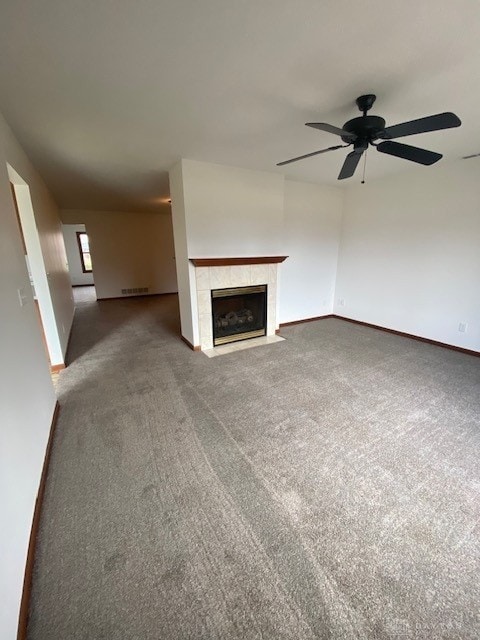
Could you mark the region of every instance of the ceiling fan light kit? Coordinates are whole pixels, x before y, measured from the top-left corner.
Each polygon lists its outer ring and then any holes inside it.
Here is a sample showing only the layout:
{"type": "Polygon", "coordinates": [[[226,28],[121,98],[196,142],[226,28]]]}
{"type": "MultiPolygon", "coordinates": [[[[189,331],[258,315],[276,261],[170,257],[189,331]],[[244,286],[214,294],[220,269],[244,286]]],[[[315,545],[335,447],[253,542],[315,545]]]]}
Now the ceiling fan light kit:
{"type": "Polygon", "coordinates": [[[339,181],[353,176],[361,157],[370,145],[376,148],[379,152],[424,165],[431,165],[442,159],[442,154],[413,146],[396,142],[392,139],[423,133],[457,127],[461,125],[461,121],[454,113],[446,112],[406,122],[388,127],[384,118],[367,114],[376,100],[375,94],[366,94],[357,98],[356,103],[362,115],[346,122],[341,128],[325,123],[306,123],[307,126],[339,136],[345,144],[330,147],[281,162],[276,165],[281,166],[320,154],[342,148],[353,146],[353,151],[348,153],[338,176],[339,181]]]}

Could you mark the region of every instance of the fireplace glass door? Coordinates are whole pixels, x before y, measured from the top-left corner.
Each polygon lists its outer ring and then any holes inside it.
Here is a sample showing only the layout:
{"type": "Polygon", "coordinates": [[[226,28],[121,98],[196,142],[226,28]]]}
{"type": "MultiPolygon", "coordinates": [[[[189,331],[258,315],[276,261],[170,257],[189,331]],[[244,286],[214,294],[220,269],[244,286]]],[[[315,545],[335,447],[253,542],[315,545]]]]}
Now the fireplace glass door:
{"type": "Polygon", "coordinates": [[[227,343],[266,335],[267,303],[267,285],[260,285],[256,286],[240,287],[228,289],[212,290],[213,342],[215,346],[227,343]]]}

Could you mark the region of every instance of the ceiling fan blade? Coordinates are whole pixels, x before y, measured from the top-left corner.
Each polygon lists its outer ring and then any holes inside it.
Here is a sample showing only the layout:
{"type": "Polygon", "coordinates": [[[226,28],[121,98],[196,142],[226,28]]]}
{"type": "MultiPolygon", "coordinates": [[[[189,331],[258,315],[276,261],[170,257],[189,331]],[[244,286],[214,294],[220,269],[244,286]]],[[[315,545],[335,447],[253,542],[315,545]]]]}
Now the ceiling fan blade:
{"type": "Polygon", "coordinates": [[[388,127],[378,135],[383,139],[390,139],[428,132],[446,129],[461,126],[461,121],[454,113],[446,112],[395,125],[388,127]]]}
{"type": "Polygon", "coordinates": [[[357,138],[356,134],[347,131],[329,124],[327,123],[306,123],[306,127],[307,126],[324,131],[346,138],[352,141],[356,140],[357,138]]]}
{"type": "Polygon", "coordinates": [[[351,152],[347,155],[341,170],[337,179],[340,180],[351,177],[354,173],[358,164],[363,153],[364,149],[358,151],[356,150],[351,152]]]}
{"type": "Polygon", "coordinates": [[[314,152],[297,157],[278,163],[276,166],[281,166],[301,160],[310,157],[330,151],[350,146],[351,145],[338,145],[334,146],[314,152]]]}
{"type": "Polygon", "coordinates": [[[424,165],[431,165],[440,160],[443,156],[441,154],[413,146],[391,141],[386,141],[377,145],[377,150],[382,153],[388,154],[424,165]]]}

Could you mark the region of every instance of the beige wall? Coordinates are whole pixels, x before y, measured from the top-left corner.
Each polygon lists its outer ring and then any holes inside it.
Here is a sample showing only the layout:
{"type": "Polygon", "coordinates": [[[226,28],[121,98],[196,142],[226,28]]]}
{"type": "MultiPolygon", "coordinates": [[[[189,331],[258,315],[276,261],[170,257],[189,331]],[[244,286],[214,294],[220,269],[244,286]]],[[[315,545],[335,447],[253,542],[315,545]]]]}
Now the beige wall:
{"type": "Polygon", "coordinates": [[[169,293],[177,291],[172,223],[170,214],[161,213],[118,212],[71,210],[62,210],[61,215],[64,224],[85,224],[90,242],[95,285],[98,298],[109,298],[122,296],[122,289],[149,287],[149,294],[169,293]]]}
{"type": "Polygon", "coordinates": [[[57,324],[65,327],[65,333],[61,332],[62,347],[66,347],[73,310],[59,218],[56,206],[46,187],[0,116],[0,352],[0,507],[2,523],[0,527],[0,554],[2,566],[0,574],[0,637],[9,640],[15,638],[29,536],[46,446],[56,400],[35,308],[10,189],[7,162],[28,182],[45,263],[50,274],[49,285],[57,324]],[[26,297],[24,306],[20,306],[17,289],[23,289],[26,297]]]}

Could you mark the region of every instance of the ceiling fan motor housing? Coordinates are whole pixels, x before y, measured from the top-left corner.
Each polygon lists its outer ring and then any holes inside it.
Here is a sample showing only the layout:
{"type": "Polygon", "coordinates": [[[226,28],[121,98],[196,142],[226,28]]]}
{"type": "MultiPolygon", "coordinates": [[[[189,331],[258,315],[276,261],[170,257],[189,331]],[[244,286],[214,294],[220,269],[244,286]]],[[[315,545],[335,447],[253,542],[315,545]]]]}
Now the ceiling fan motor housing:
{"type": "MultiPolygon", "coordinates": [[[[381,117],[364,115],[350,120],[343,125],[342,129],[350,133],[354,133],[357,137],[356,142],[369,143],[379,138],[379,135],[385,128],[386,121],[381,117]]],[[[351,139],[342,136],[342,140],[347,143],[351,143],[351,139]]]]}

